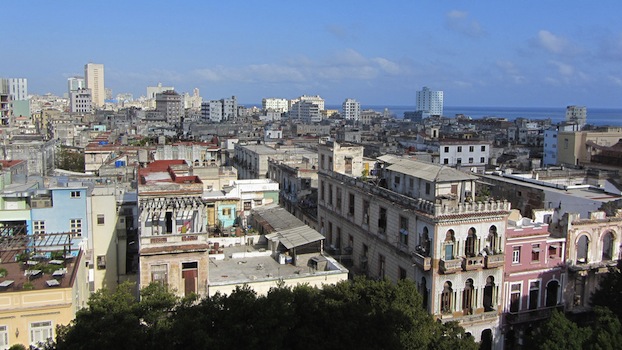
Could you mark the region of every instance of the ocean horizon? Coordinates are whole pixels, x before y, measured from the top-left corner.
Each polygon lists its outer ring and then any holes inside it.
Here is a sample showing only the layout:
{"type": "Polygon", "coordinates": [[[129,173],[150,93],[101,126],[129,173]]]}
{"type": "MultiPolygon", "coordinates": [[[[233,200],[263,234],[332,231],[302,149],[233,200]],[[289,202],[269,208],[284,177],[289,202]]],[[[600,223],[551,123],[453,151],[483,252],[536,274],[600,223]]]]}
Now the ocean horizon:
{"type": "MultiPolygon", "coordinates": [[[[476,119],[481,119],[485,117],[492,117],[505,118],[512,121],[518,118],[536,119],[541,120],[550,118],[554,124],[565,120],[566,107],[485,107],[463,106],[444,106],[443,115],[447,117],[453,117],[460,114],[476,119]]],[[[622,109],[618,108],[593,108],[587,107],[587,124],[599,126],[622,126],[622,109]]],[[[374,110],[382,113],[387,107],[390,114],[399,119],[403,118],[405,112],[415,111],[415,106],[386,105],[362,105],[360,110],[374,110]]],[[[326,105],[326,109],[334,109],[341,110],[341,105],[326,105]]]]}

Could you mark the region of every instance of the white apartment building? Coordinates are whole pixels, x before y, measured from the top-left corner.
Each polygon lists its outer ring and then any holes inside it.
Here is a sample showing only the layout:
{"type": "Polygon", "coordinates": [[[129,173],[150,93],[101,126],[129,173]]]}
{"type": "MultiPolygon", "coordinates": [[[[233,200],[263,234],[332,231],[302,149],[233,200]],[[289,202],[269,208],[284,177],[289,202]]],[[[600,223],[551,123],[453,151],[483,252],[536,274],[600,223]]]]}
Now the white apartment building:
{"type": "Polygon", "coordinates": [[[503,345],[500,324],[504,262],[503,245],[510,207],[508,201],[473,202],[477,177],[440,165],[388,155],[379,158],[369,178],[357,178],[357,171],[352,171],[353,176],[336,170],[336,163],[357,165],[362,157],[355,153],[347,155],[333,143],[319,146],[320,163],[319,167],[318,216],[320,231],[324,234],[329,251],[345,259],[348,255],[352,262],[351,271],[374,278],[386,278],[394,282],[407,278],[417,282],[426,310],[442,322],[457,321],[478,340],[487,339],[490,348],[501,349],[503,345]]]}
{"type": "Polygon", "coordinates": [[[490,155],[490,142],[486,141],[458,140],[440,140],[437,145],[437,149],[439,156],[439,163],[443,165],[466,167],[482,170],[488,164],[490,155]]]}
{"type": "Polygon", "coordinates": [[[587,108],[584,106],[578,106],[570,105],[572,106],[567,106],[566,111],[566,122],[579,125],[580,129],[584,127],[587,121],[587,108]]]}
{"type": "Polygon", "coordinates": [[[23,78],[2,78],[0,81],[0,92],[6,93],[10,95],[12,101],[27,100],[28,96],[27,79],[23,78]]]}
{"type": "Polygon", "coordinates": [[[427,117],[432,115],[436,115],[443,116],[443,91],[432,91],[427,87],[423,87],[422,91],[417,91],[416,96],[416,111],[421,112],[423,117],[427,117]]]}
{"type": "Polygon", "coordinates": [[[546,167],[547,166],[553,166],[558,164],[557,155],[557,149],[558,127],[553,126],[544,131],[544,139],[543,156],[542,165],[546,167]]]}
{"type": "Polygon", "coordinates": [[[80,89],[70,91],[70,109],[72,113],[79,113],[88,114],[92,113],[92,108],[93,104],[91,90],[84,88],[78,88],[80,89]]]}
{"type": "Polygon", "coordinates": [[[289,102],[287,99],[279,98],[263,98],[262,101],[262,110],[265,112],[269,110],[280,111],[281,113],[288,112],[289,108],[289,102]]]}
{"type": "Polygon", "coordinates": [[[290,119],[295,120],[300,120],[305,123],[316,123],[321,121],[322,119],[321,109],[316,103],[308,101],[298,101],[292,105],[289,114],[290,119]]]}
{"type": "Polygon", "coordinates": [[[76,90],[83,89],[86,87],[85,80],[83,77],[75,76],[67,79],[68,89],[68,93],[71,94],[71,92],[76,90]]]}
{"type": "Polygon", "coordinates": [[[361,107],[359,102],[354,99],[347,98],[343,103],[342,106],[342,116],[347,120],[352,120],[359,121],[361,116],[361,107]]]}
{"type": "Polygon", "coordinates": [[[93,105],[96,108],[100,108],[104,106],[105,102],[105,96],[104,73],[104,65],[102,64],[89,63],[85,65],[85,79],[86,87],[91,90],[93,105]]]}
{"type": "Polygon", "coordinates": [[[316,104],[318,107],[320,111],[325,109],[325,102],[323,98],[322,99],[319,95],[311,96],[307,95],[303,95],[298,98],[290,101],[290,107],[297,102],[302,101],[310,102],[316,104]]]}
{"type": "Polygon", "coordinates": [[[232,121],[238,118],[238,108],[236,95],[231,97],[227,99],[213,100],[208,101],[201,104],[201,114],[203,119],[212,121],[213,122],[220,122],[224,120],[232,121]]]}
{"type": "Polygon", "coordinates": [[[147,89],[147,98],[155,100],[156,96],[158,93],[162,93],[166,91],[171,91],[175,90],[175,88],[171,86],[162,86],[162,83],[158,83],[158,85],[156,86],[148,86],[147,89]]]}

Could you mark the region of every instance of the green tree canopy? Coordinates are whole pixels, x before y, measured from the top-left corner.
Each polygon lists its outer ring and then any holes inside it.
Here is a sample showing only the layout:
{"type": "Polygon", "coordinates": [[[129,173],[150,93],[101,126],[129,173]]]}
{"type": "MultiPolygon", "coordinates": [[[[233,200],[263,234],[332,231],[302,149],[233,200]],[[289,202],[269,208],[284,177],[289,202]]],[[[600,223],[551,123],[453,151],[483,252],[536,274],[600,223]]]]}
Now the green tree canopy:
{"type": "Polygon", "coordinates": [[[386,281],[375,281],[359,278],[318,289],[303,285],[292,288],[280,286],[271,289],[267,295],[259,296],[247,286],[238,288],[229,295],[218,294],[199,300],[195,298],[178,299],[159,285],[153,284],[142,290],[139,302],[132,293],[132,286],[124,283],[113,293],[101,291],[94,294],[86,309],[79,311],[74,321],[57,332],[57,349],[140,349],[144,348],[173,349],[403,349],[478,349],[476,342],[456,322],[443,324],[435,320],[421,308],[421,299],[412,281],[402,281],[396,285],[386,281]]]}

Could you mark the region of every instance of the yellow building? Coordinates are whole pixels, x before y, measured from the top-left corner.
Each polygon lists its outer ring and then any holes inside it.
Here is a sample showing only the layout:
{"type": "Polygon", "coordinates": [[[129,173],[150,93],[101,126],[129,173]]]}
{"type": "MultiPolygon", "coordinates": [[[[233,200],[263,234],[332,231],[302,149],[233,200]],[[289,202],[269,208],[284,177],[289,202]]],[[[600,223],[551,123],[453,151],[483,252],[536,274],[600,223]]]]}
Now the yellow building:
{"type": "Polygon", "coordinates": [[[35,239],[25,234],[25,230],[19,231],[12,229],[0,229],[0,234],[6,243],[0,251],[2,261],[0,268],[0,348],[4,349],[16,344],[33,345],[56,337],[55,330],[56,326],[69,324],[75,317],[76,311],[85,306],[88,298],[87,270],[83,262],[84,257],[81,251],[71,253],[70,234],[52,234],[39,236],[35,239]]]}
{"type": "Polygon", "coordinates": [[[588,151],[587,142],[590,141],[601,146],[614,146],[622,137],[622,128],[618,127],[609,127],[603,130],[587,131],[560,131],[558,135],[557,144],[557,155],[559,164],[576,165],[584,165],[591,162],[590,155],[588,151]]]}

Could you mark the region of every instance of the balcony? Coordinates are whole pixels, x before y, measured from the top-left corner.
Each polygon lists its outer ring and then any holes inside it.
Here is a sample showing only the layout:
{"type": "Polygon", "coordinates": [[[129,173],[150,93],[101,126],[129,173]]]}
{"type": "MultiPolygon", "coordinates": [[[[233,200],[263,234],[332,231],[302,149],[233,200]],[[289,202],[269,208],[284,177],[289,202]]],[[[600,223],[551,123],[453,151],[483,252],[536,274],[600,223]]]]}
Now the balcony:
{"type": "Polygon", "coordinates": [[[508,324],[517,324],[536,321],[550,318],[553,310],[556,309],[559,311],[563,311],[563,305],[556,305],[558,306],[540,308],[532,310],[528,310],[514,313],[506,313],[505,319],[508,324]]]}
{"type": "Polygon", "coordinates": [[[431,257],[426,257],[415,252],[412,253],[412,258],[414,263],[425,271],[429,271],[431,268],[431,257]]]}
{"type": "Polygon", "coordinates": [[[440,268],[441,272],[445,274],[449,274],[454,273],[461,270],[462,268],[462,259],[454,259],[450,260],[440,259],[440,268]]]}
{"type": "Polygon", "coordinates": [[[500,267],[504,265],[504,256],[501,252],[500,254],[491,255],[487,255],[484,260],[484,267],[487,269],[495,268],[500,267]]]}
{"type": "Polygon", "coordinates": [[[467,257],[463,258],[462,263],[462,268],[466,271],[468,271],[480,269],[484,267],[484,257],[482,256],[476,256],[474,257],[467,257]]]}

